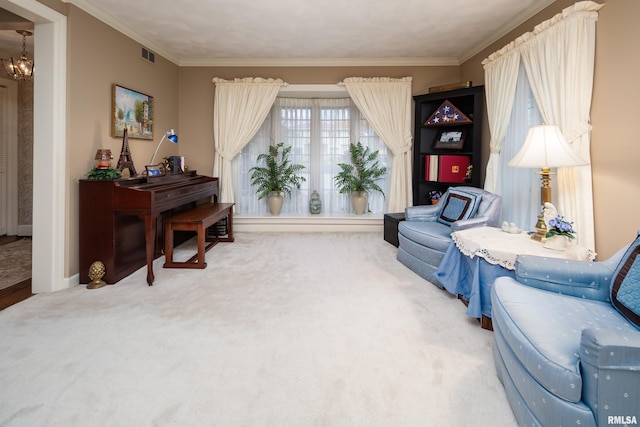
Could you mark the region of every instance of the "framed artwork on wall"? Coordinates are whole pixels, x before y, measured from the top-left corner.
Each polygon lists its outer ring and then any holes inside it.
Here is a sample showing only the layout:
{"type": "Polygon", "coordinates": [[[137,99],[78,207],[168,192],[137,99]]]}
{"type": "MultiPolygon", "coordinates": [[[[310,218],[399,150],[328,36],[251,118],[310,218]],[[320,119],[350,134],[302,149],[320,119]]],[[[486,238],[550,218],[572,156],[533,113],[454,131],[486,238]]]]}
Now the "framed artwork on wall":
{"type": "Polygon", "coordinates": [[[153,97],[127,88],[116,84],[112,84],[112,118],[111,137],[123,137],[125,127],[127,130],[128,138],[132,138],[153,140],[153,97]]]}

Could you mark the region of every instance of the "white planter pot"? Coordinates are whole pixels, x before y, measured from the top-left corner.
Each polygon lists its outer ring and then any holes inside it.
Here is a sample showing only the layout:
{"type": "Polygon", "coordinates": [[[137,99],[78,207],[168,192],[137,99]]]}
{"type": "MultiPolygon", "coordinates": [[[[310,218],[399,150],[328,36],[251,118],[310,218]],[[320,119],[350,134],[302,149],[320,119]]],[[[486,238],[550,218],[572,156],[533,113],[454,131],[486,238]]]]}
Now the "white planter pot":
{"type": "Polygon", "coordinates": [[[272,215],[277,216],[279,215],[283,204],[284,198],[281,193],[276,191],[273,191],[268,194],[267,199],[270,212],[272,215]]]}
{"type": "Polygon", "coordinates": [[[366,211],[368,204],[368,192],[351,192],[351,199],[352,205],[356,214],[357,215],[361,215],[366,211]]]}
{"type": "Polygon", "coordinates": [[[549,249],[562,251],[566,250],[569,245],[569,237],[562,235],[557,235],[547,238],[543,245],[544,247],[549,249]]]}

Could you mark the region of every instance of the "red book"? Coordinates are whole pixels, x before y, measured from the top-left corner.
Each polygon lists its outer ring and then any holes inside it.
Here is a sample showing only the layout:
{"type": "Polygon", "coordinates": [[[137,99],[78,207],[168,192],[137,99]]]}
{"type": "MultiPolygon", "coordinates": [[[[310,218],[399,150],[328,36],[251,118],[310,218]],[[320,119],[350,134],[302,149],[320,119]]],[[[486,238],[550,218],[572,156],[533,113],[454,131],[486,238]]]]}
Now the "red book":
{"type": "Polygon", "coordinates": [[[441,155],[439,159],[439,171],[438,180],[442,182],[460,183],[464,183],[468,165],[470,164],[470,157],[462,155],[441,155]]]}

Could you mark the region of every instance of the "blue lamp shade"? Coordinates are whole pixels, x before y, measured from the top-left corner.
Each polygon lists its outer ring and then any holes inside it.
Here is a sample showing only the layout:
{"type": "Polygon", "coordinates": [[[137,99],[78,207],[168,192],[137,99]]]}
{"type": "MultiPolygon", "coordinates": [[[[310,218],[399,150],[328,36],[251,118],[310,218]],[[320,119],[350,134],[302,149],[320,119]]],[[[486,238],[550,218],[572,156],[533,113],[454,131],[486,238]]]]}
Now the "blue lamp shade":
{"type": "Polygon", "coordinates": [[[168,132],[167,139],[174,143],[178,143],[178,136],[175,134],[173,129],[172,128],[169,134],[168,132]]]}
{"type": "Polygon", "coordinates": [[[160,147],[165,138],[172,142],[172,143],[177,144],[178,142],[178,137],[175,133],[173,128],[165,133],[157,146],[151,159],[149,163],[149,165],[154,165],[155,158],[160,147]]]}

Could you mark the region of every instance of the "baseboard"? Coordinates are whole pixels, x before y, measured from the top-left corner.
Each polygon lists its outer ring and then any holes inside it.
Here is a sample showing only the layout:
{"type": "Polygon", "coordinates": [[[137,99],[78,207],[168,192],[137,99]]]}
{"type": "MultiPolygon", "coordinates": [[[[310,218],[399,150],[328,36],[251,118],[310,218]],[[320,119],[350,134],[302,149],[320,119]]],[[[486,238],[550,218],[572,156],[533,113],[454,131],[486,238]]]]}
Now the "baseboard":
{"type": "Polygon", "coordinates": [[[76,286],[80,284],[79,279],[79,273],[67,278],[65,278],[64,283],[65,281],[64,285],[66,288],[70,288],[76,286]]]}
{"type": "Polygon", "coordinates": [[[32,226],[33,225],[30,224],[26,225],[18,225],[17,228],[17,235],[20,236],[32,236],[32,226]]]}
{"type": "Polygon", "coordinates": [[[233,219],[234,231],[241,232],[383,232],[383,216],[370,214],[360,215],[351,215],[347,214],[337,215],[326,214],[314,215],[309,214],[305,216],[289,216],[285,215],[273,216],[252,216],[234,215],[233,219]]]}

